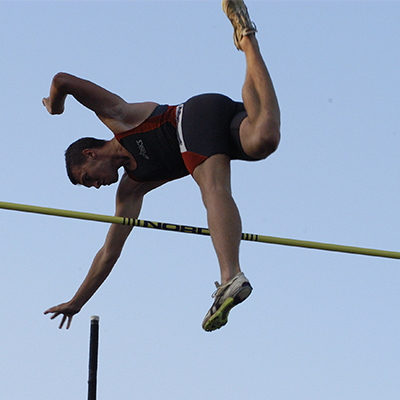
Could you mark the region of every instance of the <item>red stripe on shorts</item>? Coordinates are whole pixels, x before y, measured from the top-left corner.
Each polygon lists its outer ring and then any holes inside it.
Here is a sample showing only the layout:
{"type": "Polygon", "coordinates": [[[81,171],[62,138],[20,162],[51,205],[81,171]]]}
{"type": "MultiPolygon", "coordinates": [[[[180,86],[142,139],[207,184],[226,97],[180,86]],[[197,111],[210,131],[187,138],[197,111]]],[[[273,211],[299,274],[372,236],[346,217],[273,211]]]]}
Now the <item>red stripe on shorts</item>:
{"type": "Polygon", "coordinates": [[[193,174],[194,169],[208,158],[208,157],[195,153],[188,151],[182,153],[182,156],[185,164],[190,174],[193,174]]]}

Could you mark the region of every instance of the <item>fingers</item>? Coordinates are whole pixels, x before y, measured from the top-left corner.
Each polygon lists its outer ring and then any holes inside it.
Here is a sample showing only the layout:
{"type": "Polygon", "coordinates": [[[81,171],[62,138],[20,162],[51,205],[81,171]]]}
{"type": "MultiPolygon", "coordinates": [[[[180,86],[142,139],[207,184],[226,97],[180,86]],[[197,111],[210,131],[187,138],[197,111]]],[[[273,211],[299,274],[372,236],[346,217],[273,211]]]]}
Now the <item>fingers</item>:
{"type": "Polygon", "coordinates": [[[64,313],[62,320],[60,324],[59,329],[63,329],[62,328],[66,320],[68,319],[66,327],[66,329],[70,329],[69,328],[71,325],[72,320],[73,316],[71,315],[65,315],[64,313]]]}
{"type": "Polygon", "coordinates": [[[65,316],[67,315],[63,315],[63,317],[59,327],[59,329],[63,329],[62,328],[65,322],[67,317],[65,316]]]}
{"type": "Polygon", "coordinates": [[[44,98],[42,99],[42,103],[46,108],[50,113],[50,111],[48,109],[48,100],[49,102],[48,98],[44,98]]]}
{"type": "Polygon", "coordinates": [[[72,322],[73,314],[71,314],[67,312],[58,310],[60,306],[56,306],[49,309],[44,312],[45,315],[52,313],[54,314],[49,318],[52,320],[59,316],[59,315],[63,315],[61,322],[59,326],[59,329],[63,329],[62,328],[67,320],[66,329],[70,328],[72,322]]]}
{"type": "Polygon", "coordinates": [[[58,316],[61,312],[57,310],[58,306],[50,308],[43,313],[46,315],[50,313],[51,313],[55,314],[50,318],[53,319],[58,316]]]}
{"type": "Polygon", "coordinates": [[[58,103],[60,102],[53,102],[55,101],[50,98],[52,97],[42,98],[42,103],[46,108],[48,112],[52,115],[58,115],[63,113],[64,111],[64,102],[58,103]]]}
{"type": "Polygon", "coordinates": [[[54,114],[54,113],[51,106],[50,102],[50,98],[48,97],[49,98],[44,98],[42,99],[42,103],[46,108],[48,112],[52,115],[54,114]]]}

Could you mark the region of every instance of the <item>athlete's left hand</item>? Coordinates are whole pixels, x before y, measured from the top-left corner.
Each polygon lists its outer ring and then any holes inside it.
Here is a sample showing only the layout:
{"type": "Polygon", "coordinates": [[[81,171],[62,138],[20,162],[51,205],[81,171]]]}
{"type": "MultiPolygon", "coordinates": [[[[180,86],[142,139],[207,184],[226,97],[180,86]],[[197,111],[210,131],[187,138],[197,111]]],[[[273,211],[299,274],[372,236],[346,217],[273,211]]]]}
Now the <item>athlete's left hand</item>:
{"type": "Polygon", "coordinates": [[[63,314],[63,317],[60,324],[59,329],[61,329],[66,321],[67,321],[66,329],[69,329],[70,326],[72,321],[73,316],[79,312],[80,310],[75,307],[70,303],[72,302],[67,302],[50,308],[44,312],[45,315],[51,313],[52,313],[51,319],[55,318],[61,314],[63,314]]]}

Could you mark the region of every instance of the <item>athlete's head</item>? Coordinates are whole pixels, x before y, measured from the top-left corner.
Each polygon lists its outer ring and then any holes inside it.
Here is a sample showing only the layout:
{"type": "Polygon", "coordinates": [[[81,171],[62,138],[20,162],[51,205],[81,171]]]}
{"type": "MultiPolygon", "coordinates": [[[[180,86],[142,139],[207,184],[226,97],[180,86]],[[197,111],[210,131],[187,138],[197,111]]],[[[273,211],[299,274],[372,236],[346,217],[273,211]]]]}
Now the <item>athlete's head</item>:
{"type": "Polygon", "coordinates": [[[79,184],[89,187],[94,186],[98,188],[103,185],[108,185],[118,180],[118,173],[110,157],[101,150],[105,148],[107,141],[93,138],[81,138],[69,146],[65,153],[65,157],[67,173],[70,180],[74,185],[79,184]]]}

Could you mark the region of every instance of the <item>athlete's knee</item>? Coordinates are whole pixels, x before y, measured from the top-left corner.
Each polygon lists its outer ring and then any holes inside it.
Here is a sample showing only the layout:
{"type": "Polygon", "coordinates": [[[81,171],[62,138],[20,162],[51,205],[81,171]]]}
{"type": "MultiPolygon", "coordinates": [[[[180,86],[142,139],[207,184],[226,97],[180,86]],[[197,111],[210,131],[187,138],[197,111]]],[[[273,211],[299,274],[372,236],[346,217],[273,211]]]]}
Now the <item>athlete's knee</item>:
{"type": "Polygon", "coordinates": [[[253,157],[261,159],[265,158],[271,154],[276,151],[279,145],[281,136],[280,129],[280,123],[279,119],[271,117],[263,121],[256,126],[253,133],[253,157]]]}

